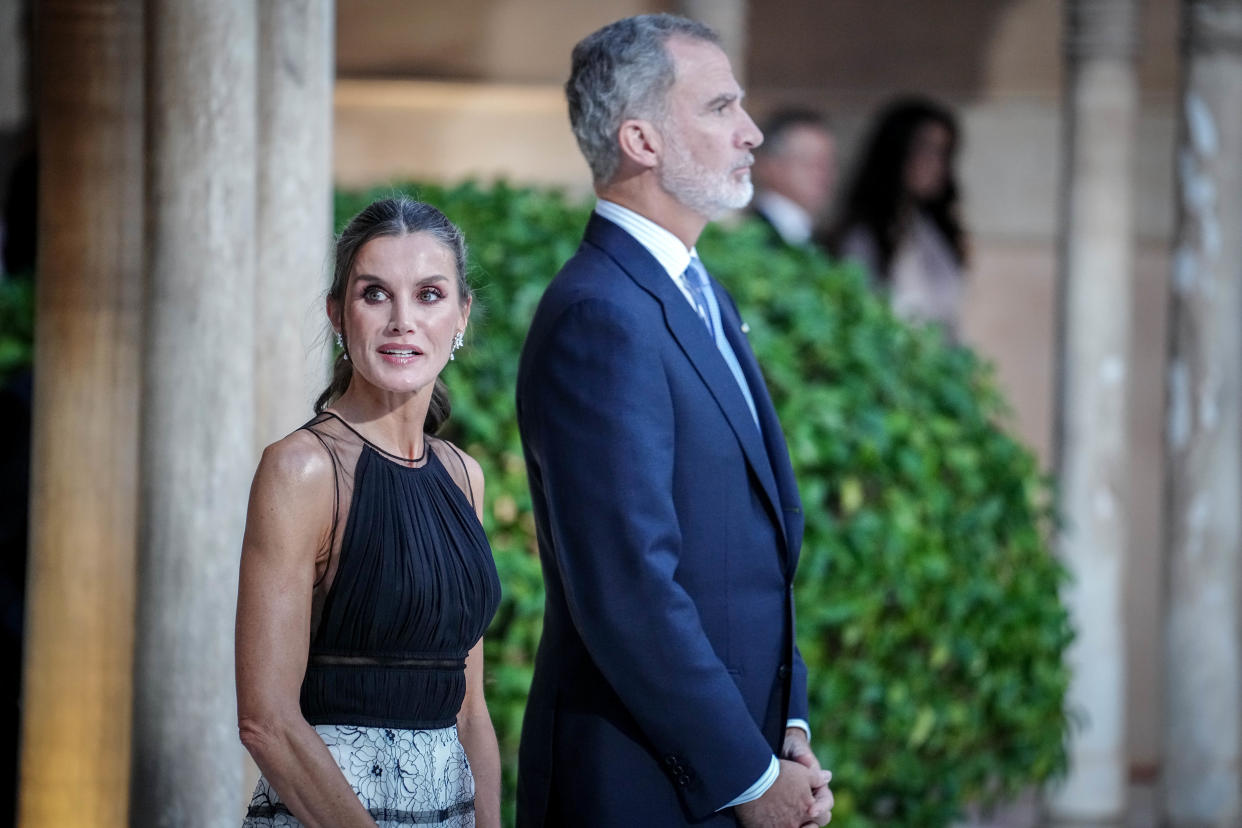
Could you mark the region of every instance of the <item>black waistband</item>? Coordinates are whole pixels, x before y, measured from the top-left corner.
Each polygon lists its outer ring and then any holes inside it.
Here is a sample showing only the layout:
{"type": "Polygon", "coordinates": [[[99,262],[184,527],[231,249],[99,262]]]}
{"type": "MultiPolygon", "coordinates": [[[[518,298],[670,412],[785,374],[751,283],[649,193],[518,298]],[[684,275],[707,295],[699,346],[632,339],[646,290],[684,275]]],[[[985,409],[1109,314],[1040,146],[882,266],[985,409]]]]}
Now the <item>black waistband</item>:
{"type": "Polygon", "coordinates": [[[340,667],[419,668],[433,670],[463,670],[465,665],[465,657],[439,656],[423,656],[341,655],[329,653],[311,653],[308,660],[308,666],[317,667],[340,667]]]}
{"type": "Polygon", "coordinates": [[[465,694],[464,658],[442,653],[429,656],[406,655],[382,657],[313,652],[310,657],[300,693],[300,704],[304,717],[312,724],[339,724],[410,729],[433,729],[454,724],[465,694]]]}

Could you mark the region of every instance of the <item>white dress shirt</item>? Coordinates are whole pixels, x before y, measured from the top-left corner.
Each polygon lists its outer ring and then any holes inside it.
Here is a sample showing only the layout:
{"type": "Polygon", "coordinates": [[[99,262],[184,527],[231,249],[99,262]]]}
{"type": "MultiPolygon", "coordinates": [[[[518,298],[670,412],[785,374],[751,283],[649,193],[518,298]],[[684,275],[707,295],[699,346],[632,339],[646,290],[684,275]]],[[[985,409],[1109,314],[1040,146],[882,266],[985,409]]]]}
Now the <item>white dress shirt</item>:
{"type": "Polygon", "coordinates": [[[754,206],[772,225],[777,232],[786,243],[795,246],[808,244],[811,240],[813,229],[813,217],[799,205],[782,194],[770,190],[756,191],[754,206]]]}

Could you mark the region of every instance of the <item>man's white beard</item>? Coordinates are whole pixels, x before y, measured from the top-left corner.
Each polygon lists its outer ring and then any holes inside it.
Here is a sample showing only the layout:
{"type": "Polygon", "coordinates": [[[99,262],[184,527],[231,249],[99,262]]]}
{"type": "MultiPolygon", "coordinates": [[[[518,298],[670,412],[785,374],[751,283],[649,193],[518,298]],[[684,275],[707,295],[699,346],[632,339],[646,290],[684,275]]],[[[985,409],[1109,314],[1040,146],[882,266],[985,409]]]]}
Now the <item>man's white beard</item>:
{"type": "Polygon", "coordinates": [[[714,173],[698,163],[677,140],[670,138],[666,144],[668,152],[659,169],[659,180],[661,187],[678,201],[695,212],[710,220],[718,218],[729,210],[740,209],[749,204],[753,195],[753,185],[749,175],[740,181],[734,179],[734,169],[723,173],[714,173]]]}

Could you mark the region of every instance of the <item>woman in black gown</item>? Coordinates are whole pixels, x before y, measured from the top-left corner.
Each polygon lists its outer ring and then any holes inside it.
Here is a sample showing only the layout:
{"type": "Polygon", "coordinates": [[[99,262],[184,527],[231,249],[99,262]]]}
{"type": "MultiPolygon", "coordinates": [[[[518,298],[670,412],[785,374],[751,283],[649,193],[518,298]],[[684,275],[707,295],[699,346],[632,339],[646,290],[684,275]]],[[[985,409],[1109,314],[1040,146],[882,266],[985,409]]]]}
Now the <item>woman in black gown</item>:
{"type": "Polygon", "coordinates": [[[461,345],[471,306],[462,233],[436,208],[403,197],[376,201],[352,220],[338,240],[327,311],[341,348],[331,385],[317,401],[315,419],[265,450],[253,483],[242,557],[237,620],[237,688],[241,739],[263,773],[246,816],[245,826],[499,826],[499,755],[483,692],[482,635],[499,601],[499,582],[480,520],[484,480],[478,463],[451,444],[433,436],[448,416],[448,400],[438,376],[461,345]]]}

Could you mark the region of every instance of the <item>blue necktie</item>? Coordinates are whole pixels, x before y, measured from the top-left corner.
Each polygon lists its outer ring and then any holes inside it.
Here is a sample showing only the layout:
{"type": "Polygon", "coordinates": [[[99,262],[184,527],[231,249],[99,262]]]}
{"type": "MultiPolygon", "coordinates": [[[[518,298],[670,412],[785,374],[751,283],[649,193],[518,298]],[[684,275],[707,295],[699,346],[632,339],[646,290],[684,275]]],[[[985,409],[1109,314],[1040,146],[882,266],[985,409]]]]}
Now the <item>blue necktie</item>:
{"type": "Polygon", "coordinates": [[[759,423],[752,395],[734,351],[724,334],[719,308],[707,274],[698,258],[693,256],[684,274],[684,280],[693,299],[694,308],[706,326],[718,349],[738,384],[757,427],[759,423]]]}
{"type": "Polygon", "coordinates": [[[715,327],[707,297],[711,290],[710,283],[705,271],[697,258],[692,258],[684,274],[684,279],[693,300],[694,308],[706,326],[710,335],[715,338],[715,327]]]}

